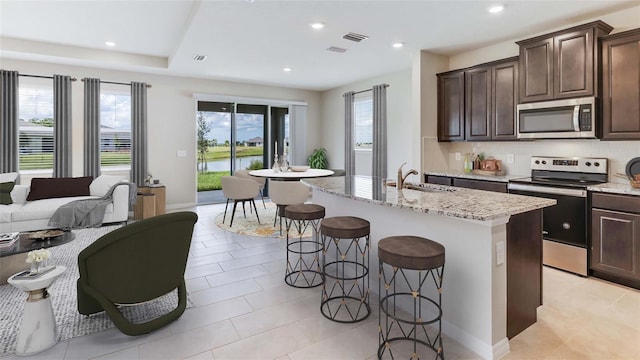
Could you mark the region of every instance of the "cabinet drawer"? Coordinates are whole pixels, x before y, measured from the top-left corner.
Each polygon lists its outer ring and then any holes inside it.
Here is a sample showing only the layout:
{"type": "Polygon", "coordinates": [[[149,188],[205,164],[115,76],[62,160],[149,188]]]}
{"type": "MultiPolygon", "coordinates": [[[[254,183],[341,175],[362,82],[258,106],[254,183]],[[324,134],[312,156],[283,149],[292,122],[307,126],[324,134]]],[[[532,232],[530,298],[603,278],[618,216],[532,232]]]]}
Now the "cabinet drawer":
{"type": "Polygon", "coordinates": [[[592,208],[596,208],[613,210],[627,212],[636,213],[640,214],[640,197],[632,196],[610,194],[592,193],[592,208]]]}
{"type": "Polygon", "coordinates": [[[432,175],[425,175],[425,181],[426,183],[443,185],[451,186],[452,184],[452,179],[451,177],[432,175]]]}

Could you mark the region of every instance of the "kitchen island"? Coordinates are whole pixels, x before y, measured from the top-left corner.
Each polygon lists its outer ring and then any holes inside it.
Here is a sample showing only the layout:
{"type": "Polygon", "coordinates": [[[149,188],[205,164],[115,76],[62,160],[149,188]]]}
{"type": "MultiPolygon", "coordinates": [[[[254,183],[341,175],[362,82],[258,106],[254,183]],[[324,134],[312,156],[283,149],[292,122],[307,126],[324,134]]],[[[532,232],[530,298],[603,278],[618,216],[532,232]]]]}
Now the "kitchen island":
{"type": "MultiPolygon", "coordinates": [[[[377,242],[384,237],[396,235],[412,235],[425,237],[440,243],[447,249],[443,288],[443,332],[486,359],[499,359],[510,351],[508,338],[535,322],[535,309],[541,304],[542,294],[541,270],[542,264],[542,208],[554,205],[555,200],[428,184],[409,184],[413,189],[398,189],[384,185],[382,180],[369,177],[356,176],[302,180],[313,188],[313,202],[326,207],[326,216],[356,216],[369,220],[371,224],[371,266],[377,268],[377,242]]],[[[377,291],[377,276],[371,275],[370,282],[372,291],[377,291]]]]}

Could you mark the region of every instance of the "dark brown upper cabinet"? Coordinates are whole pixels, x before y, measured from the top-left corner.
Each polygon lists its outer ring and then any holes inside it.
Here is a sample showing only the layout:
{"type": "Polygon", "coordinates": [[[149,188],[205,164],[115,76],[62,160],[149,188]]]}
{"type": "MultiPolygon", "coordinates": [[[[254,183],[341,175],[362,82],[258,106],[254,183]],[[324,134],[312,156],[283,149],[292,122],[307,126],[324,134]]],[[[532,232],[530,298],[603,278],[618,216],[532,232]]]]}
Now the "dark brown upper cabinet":
{"type": "Polygon", "coordinates": [[[603,111],[602,115],[603,123],[602,140],[640,140],[640,28],[607,36],[602,42],[602,85],[603,89],[602,96],[603,111]]]}
{"type": "Polygon", "coordinates": [[[608,34],[614,28],[601,21],[596,21],[560,31],[517,42],[520,47],[520,76],[519,80],[520,102],[531,102],[578,97],[599,96],[598,75],[599,64],[598,39],[608,34]]]}
{"type": "Polygon", "coordinates": [[[464,69],[438,74],[438,127],[439,141],[449,141],[466,140],[475,141],[498,140],[516,140],[516,132],[515,125],[518,94],[518,58],[514,57],[464,69]]]}
{"type": "Polygon", "coordinates": [[[465,136],[464,119],[464,70],[438,74],[438,141],[447,141],[464,140],[465,136]]]}

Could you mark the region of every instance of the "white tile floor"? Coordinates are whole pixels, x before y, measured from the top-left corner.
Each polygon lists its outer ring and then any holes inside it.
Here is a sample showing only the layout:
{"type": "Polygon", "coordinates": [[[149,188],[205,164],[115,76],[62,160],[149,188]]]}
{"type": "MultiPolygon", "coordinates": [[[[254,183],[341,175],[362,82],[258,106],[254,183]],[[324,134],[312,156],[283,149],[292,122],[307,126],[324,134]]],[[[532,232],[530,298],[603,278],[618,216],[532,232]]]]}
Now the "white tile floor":
{"type": "MultiPolygon", "coordinates": [[[[46,352],[30,357],[34,359],[189,359],[193,360],[254,359],[298,360],[303,359],[374,359],[377,347],[377,310],[364,322],[353,324],[338,324],[325,319],[319,312],[319,289],[295,289],[284,284],[283,275],[285,265],[283,240],[241,236],[222,231],[214,225],[214,218],[224,207],[220,205],[207,205],[193,209],[200,215],[194,234],[186,276],[188,289],[195,307],[187,309],[181,318],[167,327],[146,336],[130,337],[114,329],[62,342],[46,352]]],[[[544,305],[539,310],[539,321],[510,341],[512,351],[504,359],[511,359],[640,359],[640,291],[592,278],[583,278],[545,267],[544,274],[544,305]]],[[[448,359],[480,359],[477,355],[445,336],[445,353],[448,359]]]]}

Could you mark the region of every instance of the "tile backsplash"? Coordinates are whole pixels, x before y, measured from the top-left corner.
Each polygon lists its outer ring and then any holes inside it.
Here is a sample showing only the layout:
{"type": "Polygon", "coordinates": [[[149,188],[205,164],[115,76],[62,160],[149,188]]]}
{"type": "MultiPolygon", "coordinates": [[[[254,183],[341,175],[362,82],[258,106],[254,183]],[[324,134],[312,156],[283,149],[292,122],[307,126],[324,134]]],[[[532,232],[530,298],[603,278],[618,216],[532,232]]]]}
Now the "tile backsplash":
{"type": "Polygon", "coordinates": [[[530,156],[565,156],[588,157],[601,157],[609,159],[610,182],[625,182],[625,180],[611,176],[616,173],[624,173],[627,162],[633,158],[640,157],[640,141],[611,141],[589,140],[537,140],[535,141],[499,142],[453,142],[448,145],[448,164],[450,170],[463,170],[463,158],[456,160],[456,153],[465,153],[472,152],[476,154],[483,153],[485,157],[491,156],[502,161],[503,166],[508,174],[528,176],[530,172],[530,156]],[[508,155],[513,155],[513,163],[507,163],[508,155]]]}

